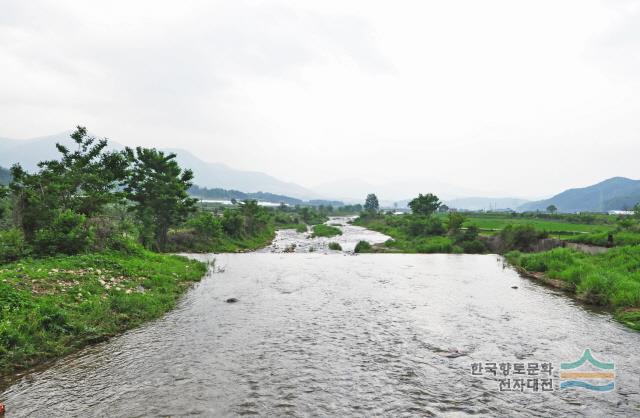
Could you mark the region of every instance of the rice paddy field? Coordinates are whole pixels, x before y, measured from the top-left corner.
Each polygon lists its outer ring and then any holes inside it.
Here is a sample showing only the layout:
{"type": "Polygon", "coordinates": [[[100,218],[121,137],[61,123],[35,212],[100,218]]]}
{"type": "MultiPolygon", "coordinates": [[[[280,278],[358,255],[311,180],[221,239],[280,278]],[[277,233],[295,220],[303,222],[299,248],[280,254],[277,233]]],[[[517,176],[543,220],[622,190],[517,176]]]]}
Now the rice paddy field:
{"type": "Polygon", "coordinates": [[[489,235],[493,234],[501,230],[508,225],[528,224],[533,225],[536,229],[546,231],[552,236],[560,238],[570,238],[584,234],[597,233],[606,233],[612,231],[616,228],[616,216],[598,215],[596,223],[590,223],[568,222],[562,219],[544,219],[529,217],[514,217],[508,214],[476,213],[464,213],[467,218],[464,226],[476,225],[482,234],[489,235]]]}

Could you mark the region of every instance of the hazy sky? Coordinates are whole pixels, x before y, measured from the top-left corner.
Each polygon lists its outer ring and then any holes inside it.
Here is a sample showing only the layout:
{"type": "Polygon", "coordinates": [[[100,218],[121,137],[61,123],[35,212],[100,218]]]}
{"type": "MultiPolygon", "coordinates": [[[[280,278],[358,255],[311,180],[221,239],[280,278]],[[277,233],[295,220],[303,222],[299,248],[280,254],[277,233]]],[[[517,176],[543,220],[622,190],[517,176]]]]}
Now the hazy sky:
{"type": "Polygon", "coordinates": [[[223,162],[236,168],[260,171],[307,186],[344,178],[361,178],[373,183],[408,179],[444,182],[497,195],[542,196],[573,186],[582,186],[616,175],[640,178],[640,1],[632,1],[384,1],[160,1],[0,0],[0,137],[25,138],[58,133],[79,124],[121,143],[187,148],[205,160],[223,162]]]}

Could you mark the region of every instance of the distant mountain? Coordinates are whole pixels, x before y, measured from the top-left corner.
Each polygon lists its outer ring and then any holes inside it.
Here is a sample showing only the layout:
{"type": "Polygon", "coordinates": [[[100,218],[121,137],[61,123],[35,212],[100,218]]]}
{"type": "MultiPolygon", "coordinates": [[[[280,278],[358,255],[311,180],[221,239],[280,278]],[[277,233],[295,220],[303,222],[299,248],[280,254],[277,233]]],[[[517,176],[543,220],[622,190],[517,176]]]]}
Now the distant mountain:
{"type": "Polygon", "coordinates": [[[59,153],[55,147],[55,143],[61,143],[66,146],[74,144],[70,137],[71,132],[65,132],[59,134],[25,140],[17,140],[0,138],[0,166],[9,167],[16,163],[20,163],[25,170],[32,171],[37,170],[37,163],[44,160],[48,160],[59,157],[59,153]]]}
{"type": "MultiPolygon", "coordinates": [[[[266,174],[259,172],[237,170],[220,163],[205,162],[184,149],[171,149],[166,151],[177,153],[177,160],[182,167],[192,169],[195,177],[194,182],[201,186],[212,188],[218,188],[238,190],[249,193],[262,192],[289,196],[299,199],[312,199],[323,198],[321,195],[296,184],[282,181],[266,174]]],[[[58,158],[59,154],[55,146],[56,142],[73,147],[74,143],[69,136],[71,132],[65,132],[59,134],[25,140],[16,140],[4,138],[0,138],[0,166],[9,167],[16,163],[20,163],[28,171],[37,171],[37,162],[58,158]]],[[[113,149],[123,149],[124,146],[109,139],[109,146],[113,149]]]]}
{"type": "Polygon", "coordinates": [[[529,201],[525,199],[513,198],[495,198],[473,197],[469,197],[467,198],[461,198],[445,201],[444,203],[451,208],[467,210],[496,210],[515,209],[529,201]]]}
{"type": "Polygon", "coordinates": [[[640,180],[634,180],[622,177],[614,177],[588,187],[571,189],[565,191],[548,199],[534,202],[527,203],[518,207],[518,211],[533,211],[537,210],[544,211],[550,205],[555,205],[560,212],[603,212],[611,210],[619,210],[630,209],[636,204],[640,202],[640,180]]]}
{"type": "Polygon", "coordinates": [[[182,167],[189,168],[194,172],[194,183],[204,187],[240,190],[247,193],[264,192],[290,196],[295,198],[307,200],[321,197],[321,195],[294,183],[286,182],[261,172],[235,170],[221,163],[214,163],[206,162],[193,155],[188,151],[181,149],[168,149],[167,151],[174,152],[177,156],[177,160],[182,167]]]}
{"type": "Polygon", "coordinates": [[[9,170],[3,167],[0,167],[0,185],[6,185],[10,183],[11,177],[9,170]]]}

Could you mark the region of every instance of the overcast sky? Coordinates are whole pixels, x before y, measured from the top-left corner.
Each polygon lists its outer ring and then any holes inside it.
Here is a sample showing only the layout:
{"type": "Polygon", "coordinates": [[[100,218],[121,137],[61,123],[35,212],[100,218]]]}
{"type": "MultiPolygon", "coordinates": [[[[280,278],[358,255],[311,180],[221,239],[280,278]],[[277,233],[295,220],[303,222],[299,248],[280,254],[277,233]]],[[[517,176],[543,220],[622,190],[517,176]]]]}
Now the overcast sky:
{"type": "Polygon", "coordinates": [[[569,187],[587,185],[615,175],[640,178],[640,2],[636,1],[400,1],[158,1],[0,0],[0,137],[26,138],[59,133],[79,124],[123,144],[186,148],[205,160],[223,162],[235,168],[260,171],[307,186],[345,178],[361,178],[372,183],[402,180],[438,181],[492,194],[531,197],[548,195],[569,187]]]}

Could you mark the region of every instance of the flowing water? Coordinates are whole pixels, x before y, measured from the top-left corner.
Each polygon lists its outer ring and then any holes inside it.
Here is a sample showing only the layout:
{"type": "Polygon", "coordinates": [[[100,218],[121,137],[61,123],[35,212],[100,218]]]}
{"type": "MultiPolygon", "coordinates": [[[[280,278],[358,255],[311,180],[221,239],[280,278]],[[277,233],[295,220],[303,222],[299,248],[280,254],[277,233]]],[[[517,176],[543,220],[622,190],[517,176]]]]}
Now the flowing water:
{"type": "MultiPolygon", "coordinates": [[[[7,416],[235,416],[240,415],[283,416],[564,416],[640,416],[640,362],[637,356],[640,334],[621,327],[606,313],[589,310],[560,293],[522,278],[496,255],[451,255],[351,254],[325,250],[314,252],[201,255],[193,257],[216,262],[215,268],[180,301],[179,307],[159,320],[65,358],[45,369],[23,377],[0,395],[8,408],[7,416]],[[498,376],[472,374],[472,363],[511,363],[537,364],[552,362],[553,391],[499,391],[498,376]],[[578,360],[587,347],[598,360],[616,363],[615,390],[606,393],[577,388],[558,388],[558,363],[578,360]],[[224,303],[230,297],[239,299],[237,303],[224,303]]],[[[345,246],[371,233],[349,226],[341,238],[345,246]]],[[[282,232],[270,251],[278,251],[295,239],[291,232],[282,232]]],[[[298,235],[300,248],[312,242],[320,249],[322,243],[298,235]]]]}

